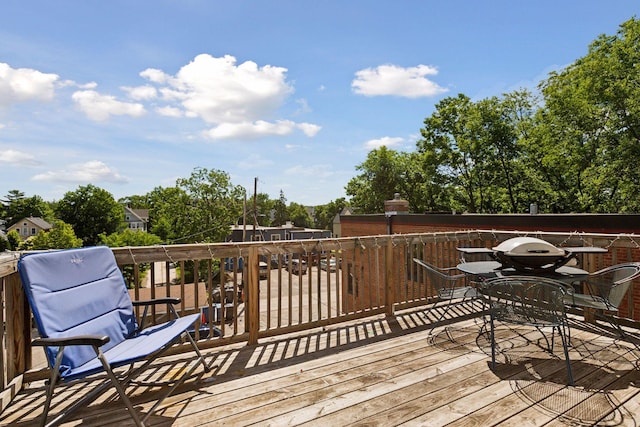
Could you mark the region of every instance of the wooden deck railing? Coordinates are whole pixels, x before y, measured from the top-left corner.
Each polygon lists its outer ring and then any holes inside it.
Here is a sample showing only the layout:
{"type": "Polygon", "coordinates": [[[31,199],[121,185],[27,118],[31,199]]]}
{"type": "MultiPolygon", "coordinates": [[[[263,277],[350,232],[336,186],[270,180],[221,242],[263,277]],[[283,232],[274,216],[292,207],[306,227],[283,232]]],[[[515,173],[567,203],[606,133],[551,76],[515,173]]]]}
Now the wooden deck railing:
{"type": "MultiPolygon", "coordinates": [[[[440,266],[454,266],[460,261],[456,246],[494,246],[499,242],[522,233],[475,230],[477,231],[391,235],[333,239],[239,243],[202,244],[117,248],[113,251],[129,285],[132,299],[146,299],[167,296],[181,297],[180,313],[191,313],[209,309],[212,314],[202,329],[194,333],[203,349],[237,342],[257,343],[260,338],[299,331],[381,314],[393,315],[395,310],[427,304],[431,301],[433,289],[411,259],[418,257],[440,266]],[[306,272],[295,272],[300,264],[306,265],[306,272]]],[[[25,382],[46,376],[46,367],[40,354],[32,354],[30,343],[33,331],[30,313],[17,272],[18,253],[0,254],[0,296],[4,309],[0,315],[4,328],[0,329],[0,335],[3,345],[0,353],[1,411],[25,382]]],[[[579,260],[583,269],[594,271],[607,265],[633,260],[640,261],[640,237],[632,235],[614,235],[571,233],[528,233],[545,239],[559,246],[600,246],[610,249],[606,254],[588,254],[579,260]]],[[[620,312],[627,324],[637,327],[640,319],[640,284],[632,286],[620,312]]],[[[166,313],[155,310],[148,315],[151,321],[161,320],[166,313]]]]}

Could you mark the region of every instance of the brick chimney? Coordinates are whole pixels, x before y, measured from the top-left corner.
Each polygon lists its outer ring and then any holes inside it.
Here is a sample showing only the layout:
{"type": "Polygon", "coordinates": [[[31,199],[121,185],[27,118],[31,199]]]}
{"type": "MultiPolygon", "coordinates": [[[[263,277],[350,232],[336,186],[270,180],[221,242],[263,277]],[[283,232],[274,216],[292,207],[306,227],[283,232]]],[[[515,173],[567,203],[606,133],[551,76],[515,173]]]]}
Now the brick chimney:
{"type": "Polygon", "coordinates": [[[400,198],[400,193],[395,193],[393,199],[385,201],[384,205],[385,211],[385,215],[388,216],[402,214],[407,214],[409,210],[409,202],[400,198]]]}

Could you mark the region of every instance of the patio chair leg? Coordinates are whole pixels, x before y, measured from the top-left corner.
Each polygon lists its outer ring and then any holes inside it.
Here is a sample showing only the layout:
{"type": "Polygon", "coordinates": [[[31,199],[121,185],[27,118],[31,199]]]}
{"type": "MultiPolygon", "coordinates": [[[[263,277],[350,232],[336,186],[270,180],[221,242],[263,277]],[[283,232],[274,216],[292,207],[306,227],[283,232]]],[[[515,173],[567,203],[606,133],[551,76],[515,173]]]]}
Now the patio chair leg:
{"type": "Polygon", "coordinates": [[[48,414],[53,394],[54,389],[58,381],[59,375],[59,370],[63,357],[64,347],[59,347],[54,367],[51,372],[51,374],[46,392],[46,399],[44,407],[40,425],[43,427],[46,425],[46,421],[48,414]]]}
{"type": "Polygon", "coordinates": [[[201,363],[206,373],[211,370],[204,359],[197,345],[194,340],[189,333],[184,333],[192,345],[198,357],[198,361],[177,381],[173,384],[171,388],[159,399],[155,403],[152,407],[143,418],[143,421],[146,421],[155,411],[166,398],[172,394],[174,390],[178,388],[186,379],[190,377],[190,376],[201,363]]]}
{"type": "Polygon", "coordinates": [[[491,343],[492,363],[492,370],[495,370],[496,366],[495,357],[495,328],[493,316],[491,316],[490,319],[490,339],[491,343]]]}
{"type": "Polygon", "coordinates": [[[560,330],[560,334],[563,346],[566,364],[567,366],[568,379],[568,383],[570,386],[574,386],[574,380],[573,378],[571,365],[568,352],[568,345],[567,338],[564,333],[560,330]]]}

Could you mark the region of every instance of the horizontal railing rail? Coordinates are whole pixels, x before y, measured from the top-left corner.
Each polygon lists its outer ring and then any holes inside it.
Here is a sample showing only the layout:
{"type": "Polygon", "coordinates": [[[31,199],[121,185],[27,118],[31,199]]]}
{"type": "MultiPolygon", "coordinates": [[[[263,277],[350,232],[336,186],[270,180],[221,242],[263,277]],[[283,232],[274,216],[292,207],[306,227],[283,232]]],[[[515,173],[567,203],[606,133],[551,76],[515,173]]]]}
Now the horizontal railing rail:
{"type": "MultiPolygon", "coordinates": [[[[202,324],[192,332],[202,349],[238,342],[257,343],[259,339],[382,314],[390,316],[397,310],[429,304],[436,293],[412,260],[416,257],[442,267],[453,267],[461,261],[457,247],[491,247],[513,236],[537,236],[559,246],[599,246],[609,249],[605,254],[580,254],[580,266],[589,271],[595,271],[608,265],[629,261],[640,261],[640,236],[573,233],[525,233],[487,230],[369,236],[335,239],[178,245],[112,248],[134,300],[166,297],[180,297],[179,313],[202,313],[202,324]]],[[[0,254],[0,297],[3,304],[1,337],[4,344],[0,357],[3,408],[24,382],[46,377],[46,364],[39,352],[32,353],[30,343],[34,333],[30,313],[17,272],[18,253],[0,254]]],[[[631,286],[619,314],[623,318],[621,323],[637,327],[640,320],[640,288],[631,286]]],[[[167,315],[166,310],[156,309],[147,314],[145,321],[158,322],[167,315]]]]}

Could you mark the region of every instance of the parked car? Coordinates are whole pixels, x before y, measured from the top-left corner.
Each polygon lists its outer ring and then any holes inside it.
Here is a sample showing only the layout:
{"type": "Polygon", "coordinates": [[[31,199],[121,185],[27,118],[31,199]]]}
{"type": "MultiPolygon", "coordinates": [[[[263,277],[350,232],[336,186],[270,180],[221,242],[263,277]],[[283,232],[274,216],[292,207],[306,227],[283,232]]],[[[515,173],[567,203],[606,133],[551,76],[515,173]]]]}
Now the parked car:
{"type": "Polygon", "coordinates": [[[307,270],[307,266],[306,261],[298,259],[292,259],[291,261],[290,268],[290,272],[293,274],[303,275],[306,274],[307,270]]]}
{"type": "Polygon", "coordinates": [[[321,269],[326,271],[327,269],[332,272],[337,270],[337,263],[335,258],[330,258],[328,259],[322,259],[320,262],[320,267],[321,269]]]}
{"type": "Polygon", "coordinates": [[[264,261],[260,261],[259,264],[259,275],[260,279],[264,279],[267,278],[269,269],[270,269],[269,265],[265,262],[264,261]]]}

